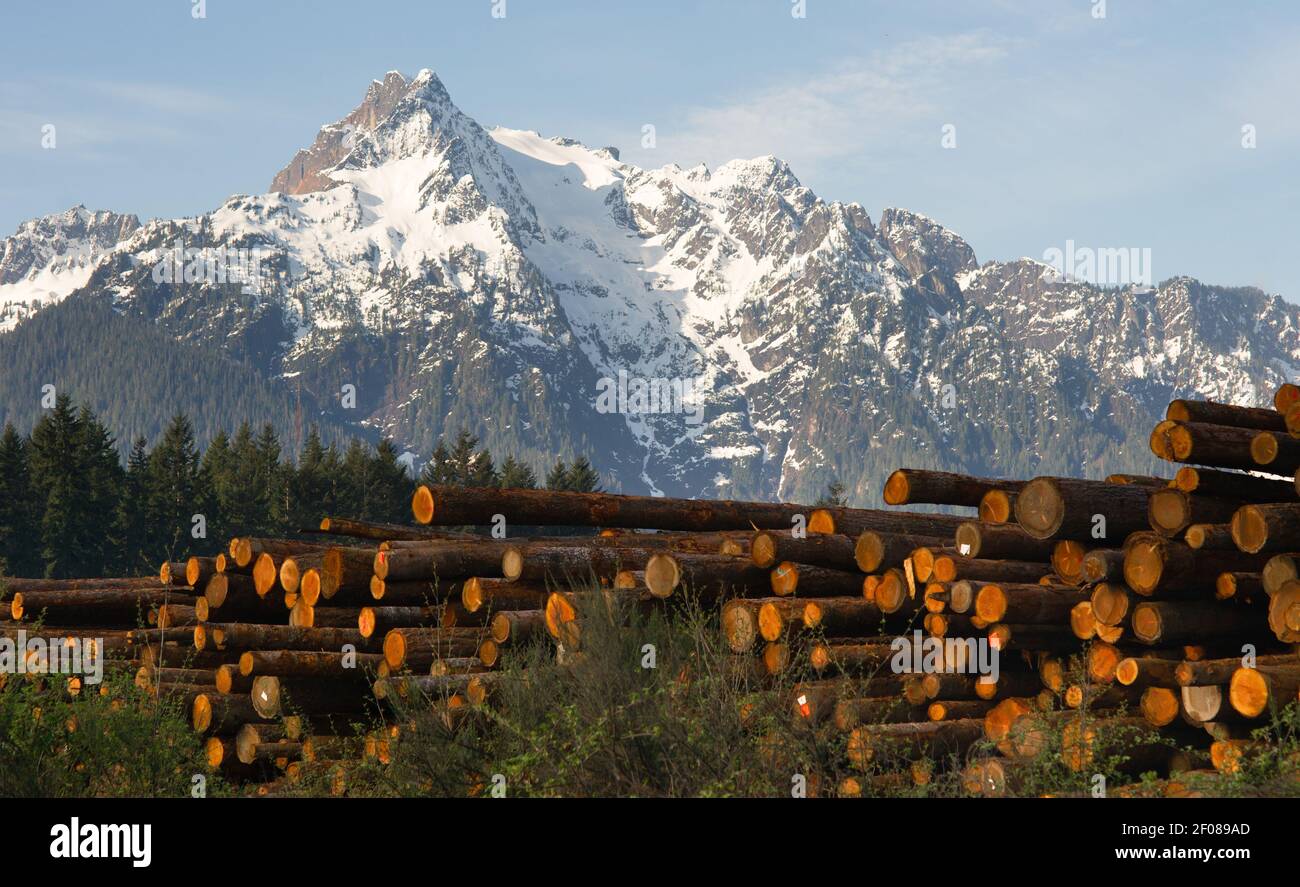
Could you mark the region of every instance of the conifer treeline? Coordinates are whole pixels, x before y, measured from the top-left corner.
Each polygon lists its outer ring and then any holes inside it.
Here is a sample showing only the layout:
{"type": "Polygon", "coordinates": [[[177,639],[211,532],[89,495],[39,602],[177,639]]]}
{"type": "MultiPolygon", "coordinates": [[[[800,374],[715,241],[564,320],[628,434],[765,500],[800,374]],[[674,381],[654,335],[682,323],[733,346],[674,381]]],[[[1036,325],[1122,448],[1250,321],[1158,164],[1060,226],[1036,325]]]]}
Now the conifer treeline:
{"type": "MultiPolygon", "coordinates": [[[[344,448],[325,446],[314,427],[297,457],[284,454],[275,430],[267,423],[256,434],[246,421],[232,437],[220,431],[203,453],[198,450],[192,423],[184,414],[175,415],[152,451],[143,437],[134,442],[125,466],[121,464],[112,434],[86,406],[75,407],[68,395],[62,395],[25,438],[10,423],[0,437],[0,573],[13,576],[58,578],[153,574],[162,561],[217,553],[233,535],[292,536],[330,514],[401,524],[410,520],[410,499],[417,482],[389,439],[373,445],[354,439],[344,448]]],[[[509,457],[498,467],[474,437],[463,430],[449,449],[440,441],[418,482],[475,486],[536,487],[534,469],[509,457]]],[[[571,463],[558,462],[546,475],[546,485],[552,489],[598,490],[598,475],[584,456],[571,463]]]]}

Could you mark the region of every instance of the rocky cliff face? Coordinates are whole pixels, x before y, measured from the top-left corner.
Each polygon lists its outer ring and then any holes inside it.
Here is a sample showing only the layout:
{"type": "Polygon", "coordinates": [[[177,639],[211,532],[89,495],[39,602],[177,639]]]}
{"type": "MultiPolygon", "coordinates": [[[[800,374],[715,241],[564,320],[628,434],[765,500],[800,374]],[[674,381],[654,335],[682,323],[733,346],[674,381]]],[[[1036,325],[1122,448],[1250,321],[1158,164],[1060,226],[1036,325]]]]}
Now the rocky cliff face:
{"type": "Polygon", "coordinates": [[[845,482],[855,503],[875,502],[886,471],[903,464],[1010,474],[1147,470],[1146,435],[1169,397],[1189,394],[1261,404],[1300,361],[1300,311],[1273,295],[1176,278],[1146,292],[1054,280],[1043,263],[1026,260],[980,264],[968,244],[932,219],[888,208],[875,226],[862,206],[821,200],[775,157],[736,161],[717,167],[641,169],[621,162],[616,151],[510,129],[487,130],[458,110],[438,78],[426,70],[410,80],[390,72],[345,119],[329,126],[276,177],[267,195],[233,197],[214,211],[188,219],[153,221],[106,246],[77,292],[154,323],[177,342],[217,348],[309,397],[329,420],[386,434],[425,455],[439,436],[468,426],[495,452],[543,462],[582,451],[594,459],[612,488],[679,495],[814,498],[832,478],[845,482]],[[259,285],[249,288],[203,275],[160,281],[154,270],[180,242],[188,249],[257,252],[259,285]],[[348,409],[339,395],[344,385],[356,386],[357,406],[348,409]]]}

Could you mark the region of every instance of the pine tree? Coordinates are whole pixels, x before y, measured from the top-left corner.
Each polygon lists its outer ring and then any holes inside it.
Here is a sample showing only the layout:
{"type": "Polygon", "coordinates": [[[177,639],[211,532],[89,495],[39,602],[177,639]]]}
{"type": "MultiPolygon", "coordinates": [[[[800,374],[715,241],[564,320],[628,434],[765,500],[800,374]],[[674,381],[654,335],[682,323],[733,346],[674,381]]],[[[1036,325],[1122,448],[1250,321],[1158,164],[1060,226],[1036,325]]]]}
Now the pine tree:
{"type": "Polygon", "coordinates": [[[102,575],[117,558],[115,515],[123,474],[111,434],[85,406],[74,412],[69,395],[58,395],[55,407],[43,416],[33,430],[30,449],[31,481],[40,509],[39,536],[46,577],[61,578],[102,575]]]}
{"type": "Polygon", "coordinates": [[[499,485],[503,488],[510,489],[536,489],[537,482],[536,477],[532,469],[526,464],[516,461],[513,456],[509,456],[501,465],[499,485]]]}
{"type": "Polygon", "coordinates": [[[245,474],[249,476],[251,488],[256,506],[248,533],[271,536],[279,535],[287,525],[290,508],[288,498],[288,478],[292,472],[292,466],[281,465],[281,446],[273,425],[268,422],[263,427],[254,445],[254,456],[251,472],[245,467],[245,474]]]}
{"type": "Polygon", "coordinates": [[[446,485],[454,483],[454,474],[450,466],[450,455],[442,439],[439,438],[430,459],[422,469],[419,480],[421,484],[436,485],[446,485]]]}
{"type": "Polygon", "coordinates": [[[235,535],[232,519],[238,515],[235,498],[238,494],[237,465],[229,437],[223,429],[212,438],[202,458],[202,471],[205,485],[211,494],[210,511],[208,515],[208,538],[218,543],[235,535]]]}
{"type": "Polygon", "coordinates": [[[362,441],[353,438],[343,454],[336,506],[339,514],[364,519],[371,519],[371,507],[372,485],[371,481],[372,459],[368,449],[362,441]]]}
{"type": "Polygon", "coordinates": [[[580,456],[574,459],[567,472],[567,489],[578,492],[597,492],[601,490],[598,473],[585,456],[580,456]]]}
{"type": "Polygon", "coordinates": [[[477,453],[471,460],[466,485],[473,487],[498,487],[500,483],[500,478],[489,452],[486,449],[477,453]]]}
{"type": "Polygon", "coordinates": [[[288,517],[288,528],[291,533],[316,527],[322,518],[332,510],[332,479],[329,475],[329,460],[327,452],[322,444],[317,427],[313,426],[310,430],[297,463],[289,476],[288,517]]]}
{"type": "Polygon", "coordinates": [[[551,468],[547,475],[545,483],[546,488],[550,490],[567,490],[571,489],[570,470],[566,462],[561,459],[551,468]]]}
{"type": "Polygon", "coordinates": [[[7,424],[0,439],[0,571],[12,576],[37,577],[42,572],[38,548],[35,543],[38,537],[38,518],[31,478],[28,442],[16,430],[12,424],[7,424]]]}
{"type": "Polygon", "coordinates": [[[194,516],[202,514],[206,523],[211,504],[192,425],[185,415],[177,414],[172,419],[149,459],[148,494],[152,553],[161,558],[176,559],[192,552],[207,551],[216,547],[211,535],[196,539],[193,534],[195,526],[194,516]]]}
{"type": "Polygon", "coordinates": [[[128,461],[121,498],[117,510],[119,549],[119,561],[123,570],[129,573],[145,572],[144,567],[157,562],[149,556],[150,545],[149,474],[149,459],[146,439],[141,435],[134,442],[128,461]]]}
{"type": "Polygon", "coordinates": [[[471,486],[474,473],[475,449],[479,443],[478,438],[473,435],[466,429],[462,429],[459,433],[447,461],[451,479],[447,482],[461,486],[471,486]]]}
{"type": "Polygon", "coordinates": [[[370,506],[362,515],[368,519],[393,523],[405,523],[409,521],[411,512],[411,499],[416,487],[407,466],[399,461],[399,454],[391,441],[385,438],[379,442],[369,468],[370,486],[370,506]]]}

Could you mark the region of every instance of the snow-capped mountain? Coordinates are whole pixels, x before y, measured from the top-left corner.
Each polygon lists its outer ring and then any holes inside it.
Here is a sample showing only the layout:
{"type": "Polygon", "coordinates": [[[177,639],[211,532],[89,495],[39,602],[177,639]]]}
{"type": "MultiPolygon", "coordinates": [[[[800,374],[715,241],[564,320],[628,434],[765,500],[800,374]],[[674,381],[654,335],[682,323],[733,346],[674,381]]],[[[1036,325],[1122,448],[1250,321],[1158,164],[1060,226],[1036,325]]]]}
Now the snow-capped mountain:
{"type": "Polygon", "coordinates": [[[1253,289],[1222,289],[1179,277],[1146,292],[1055,280],[1043,262],[978,263],[968,243],[929,218],[889,208],[875,226],[861,205],[822,201],[774,156],[734,161],[718,167],[640,169],[620,161],[618,151],[506,128],[486,130],[458,109],[437,77],[424,70],[411,81],[392,71],[275,176],[269,194],[233,197],[212,212],[186,219],[148,221],[79,210],[25,224],[5,243],[0,269],[0,321],[10,329],[72,292],[157,325],[179,344],[212,347],[308,395],[334,420],[381,432],[426,455],[438,436],[468,427],[494,452],[541,463],[579,452],[589,455],[616,488],[682,495],[814,498],[832,478],[844,482],[855,503],[876,502],[884,475],[900,463],[1011,474],[1147,470],[1146,434],[1171,395],[1190,394],[1261,404],[1300,361],[1300,308],[1253,289]],[[212,255],[254,259],[255,280],[214,277],[212,255]],[[171,262],[178,249],[203,251],[204,261],[171,262]],[[355,409],[339,399],[344,385],[356,386],[355,409]]]}
{"type": "Polygon", "coordinates": [[[60,214],[50,215],[23,223],[15,234],[0,242],[0,332],[10,329],[42,307],[55,303],[86,284],[94,267],[104,255],[140,226],[137,217],[105,211],[90,211],[78,205],[60,214]]]}

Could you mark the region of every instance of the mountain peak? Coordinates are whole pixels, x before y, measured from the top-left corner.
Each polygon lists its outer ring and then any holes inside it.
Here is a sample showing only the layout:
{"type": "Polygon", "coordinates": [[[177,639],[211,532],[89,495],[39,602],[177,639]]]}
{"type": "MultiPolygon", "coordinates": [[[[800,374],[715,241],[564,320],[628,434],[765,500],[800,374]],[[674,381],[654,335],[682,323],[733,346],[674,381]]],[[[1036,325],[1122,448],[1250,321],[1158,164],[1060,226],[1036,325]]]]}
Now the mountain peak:
{"type": "Polygon", "coordinates": [[[361,102],[348,115],[333,123],[322,127],[312,145],[297,152],[292,160],[272,180],[270,191],[291,194],[301,194],[328,189],[336,184],[323,173],[341,162],[351,151],[359,134],[372,131],[389,116],[401,100],[414,89],[427,87],[431,79],[441,91],[441,84],[426,68],[410,82],[399,71],[388,71],[382,80],[373,80],[361,102]]]}

